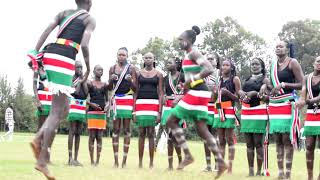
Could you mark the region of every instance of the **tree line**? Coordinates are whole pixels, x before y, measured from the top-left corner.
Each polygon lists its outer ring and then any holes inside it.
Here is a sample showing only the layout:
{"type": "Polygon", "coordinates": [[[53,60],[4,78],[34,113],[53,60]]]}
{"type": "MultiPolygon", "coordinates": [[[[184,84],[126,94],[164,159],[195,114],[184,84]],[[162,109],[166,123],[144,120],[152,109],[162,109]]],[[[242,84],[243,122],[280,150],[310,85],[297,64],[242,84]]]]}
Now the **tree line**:
{"type": "MultiPolygon", "coordinates": [[[[269,50],[274,48],[269,46],[262,37],[247,30],[234,19],[230,17],[226,17],[207,23],[201,27],[203,37],[196,42],[199,50],[208,53],[217,52],[221,57],[232,59],[235,63],[240,79],[244,80],[250,76],[250,60],[256,57],[261,57],[269,68],[274,52],[269,50]]],[[[312,72],[313,68],[312,64],[316,56],[319,56],[320,48],[320,21],[307,19],[306,20],[292,21],[283,25],[281,32],[278,33],[279,39],[286,40],[293,43],[296,51],[296,58],[302,66],[303,72],[308,73],[312,72]]],[[[34,96],[26,93],[23,79],[19,77],[17,87],[12,87],[10,83],[5,75],[0,75],[0,123],[2,132],[4,125],[4,112],[10,103],[14,104],[15,131],[36,132],[37,124],[35,113],[34,96]]],[[[130,62],[138,67],[142,67],[142,55],[148,52],[152,52],[155,56],[158,68],[165,70],[166,61],[171,57],[178,57],[183,58],[184,53],[180,51],[177,37],[173,37],[172,40],[165,40],[158,37],[151,37],[144,47],[135,50],[131,55],[130,62]]],[[[60,126],[60,132],[66,133],[68,129],[68,124],[64,119],[60,126]]],[[[187,132],[189,138],[195,137],[196,132],[191,128],[187,132]]],[[[137,135],[137,128],[134,127],[132,135],[137,135]]]]}

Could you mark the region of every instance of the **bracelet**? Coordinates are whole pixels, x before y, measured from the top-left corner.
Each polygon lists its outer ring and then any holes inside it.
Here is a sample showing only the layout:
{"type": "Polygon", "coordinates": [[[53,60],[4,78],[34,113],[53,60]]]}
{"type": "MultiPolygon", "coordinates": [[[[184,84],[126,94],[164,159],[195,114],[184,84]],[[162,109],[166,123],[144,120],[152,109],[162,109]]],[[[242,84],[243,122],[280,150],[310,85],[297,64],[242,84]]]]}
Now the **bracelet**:
{"type": "Polygon", "coordinates": [[[136,115],[136,112],[132,112],[132,115],[136,115]]]}
{"type": "Polygon", "coordinates": [[[285,88],[285,82],[281,82],[281,88],[285,88]]]}

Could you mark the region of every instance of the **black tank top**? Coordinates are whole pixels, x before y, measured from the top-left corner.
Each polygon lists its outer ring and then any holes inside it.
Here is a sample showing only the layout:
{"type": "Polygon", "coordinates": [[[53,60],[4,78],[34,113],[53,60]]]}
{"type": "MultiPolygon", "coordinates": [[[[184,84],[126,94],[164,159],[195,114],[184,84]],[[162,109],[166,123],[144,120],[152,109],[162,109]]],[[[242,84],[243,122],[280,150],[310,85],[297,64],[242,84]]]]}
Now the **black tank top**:
{"type": "MultiPolygon", "coordinates": [[[[263,84],[264,76],[263,76],[261,77],[260,77],[256,79],[254,79],[250,78],[246,80],[243,86],[243,91],[246,92],[255,91],[259,92],[261,88],[261,87],[263,84]]],[[[260,98],[259,98],[256,96],[255,96],[250,99],[249,103],[251,107],[258,106],[260,103],[260,98]]]]}
{"type": "MultiPolygon", "coordinates": [[[[174,93],[171,88],[170,86],[169,79],[169,75],[168,75],[164,78],[165,90],[165,94],[168,96],[170,96],[174,94],[174,93]]],[[[176,79],[173,81],[173,85],[175,88],[177,84],[181,82],[183,83],[184,81],[184,76],[183,74],[179,74],[181,75],[176,79]]]]}
{"type": "Polygon", "coordinates": [[[71,40],[79,44],[81,43],[82,38],[84,31],[86,27],[84,23],[84,20],[90,15],[87,13],[83,13],[85,14],[80,15],[71,21],[65,28],[61,33],[58,38],[61,38],[71,40]]]}
{"type": "MultiPolygon", "coordinates": [[[[130,91],[131,83],[125,79],[125,77],[127,74],[131,74],[130,69],[130,65],[124,76],[122,81],[119,86],[116,92],[114,93],[117,94],[125,94],[129,92],[130,91]]],[[[114,65],[113,69],[113,73],[117,75],[118,77],[119,80],[121,74],[117,74],[115,71],[116,65],[114,65]]],[[[117,84],[118,80],[113,80],[114,87],[117,84]]]]}
{"type": "MultiPolygon", "coordinates": [[[[235,78],[234,77],[230,78],[227,80],[223,81],[222,77],[220,81],[221,85],[220,83],[220,88],[225,88],[229,91],[234,94],[235,92],[235,86],[233,82],[233,78],[235,78]]],[[[222,102],[229,101],[233,100],[228,96],[222,96],[221,99],[222,102]]]]}
{"type": "MultiPolygon", "coordinates": [[[[320,86],[319,88],[320,83],[319,81],[316,85],[312,85],[311,90],[312,88],[313,97],[317,97],[319,95],[320,91],[320,86]]],[[[308,109],[313,109],[314,107],[312,104],[310,105],[308,105],[308,109]]],[[[318,106],[319,108],[319,105],[318,106]]]]}
{"type": "Polygon", "coordinates": [[[39,71],[39,79],[38,86],[37,90],[44,90],[45,88],[44,83],[43,83],[47,78],[46,74],[41,74],[39,71]]]}
{"type": "MultiPolygon", "coordinates": [[[[90,102],[98,104],[103,110],[106,104],[104,103],[107,101],[107,97],[105,92],[107,91],[107,87],[106,84],[100,88],[95,87],[92,83],[90,84],[89,82],[88,87],[88,88],[90,96],[90,102]]],[[[94,111],[94,110],[90,105],[89,107],[89,111],[94,111]]]]}
{"type": "MultiPolygon", "coordinates": [[[[295,77],[292,70],[289,69],[289,64],[286,68],[281,71],[278,71],[278,77],[280,84],[281,82],[290,83],[294,83],[295,81],[295,77]]],[[[285,94],[290,93],[292,93],[294,89],[289,88],[285,88],[284,90],[285,94]]]]}
{"type": "Polygon", "coordinates": [[[158,92],[157,90],[159,79],[157,75],[156,73],[156,75],[150,78],[146,78],[141,75],[139,75],[138,80],[139,86],[139,90],[137,98],[140,99],[158,99],[158,92]]]}

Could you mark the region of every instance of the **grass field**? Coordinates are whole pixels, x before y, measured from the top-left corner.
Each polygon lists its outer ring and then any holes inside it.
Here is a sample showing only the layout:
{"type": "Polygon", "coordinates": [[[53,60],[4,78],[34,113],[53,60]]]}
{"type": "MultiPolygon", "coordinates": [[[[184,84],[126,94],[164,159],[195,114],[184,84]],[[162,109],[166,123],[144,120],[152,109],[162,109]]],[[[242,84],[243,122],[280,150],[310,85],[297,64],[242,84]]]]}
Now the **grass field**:
{"type": "MultiPolygon", "coordinates": [[[[195,158],[195,163],[189,166],[183,171],[179,171],[167,172],[166,169],[168,164],[166,154],[155,153],[155,166],[151,171],[148,167],[149,160],[147,150],[144,156],[144,169],[138,169],[138,158],[137,139],[133,139],[131,143],[128,159],[128,166],[124,169],[117,169],[113,168],[113,155],[111,143],[111,138],[103,138],[103,148],[101,158],[101,162],[99,167],[91,167],[87,145],[89,139],[85,136],[81,137],[81,142],[79,156],[79,161],[83,163],[84,167],[70,167],[66,165],[68,157],[67,148],[67,135],[57,135],[51,152],[53,165],[49,167],[52,173],[59,179],[67,179],[96,180],[101,179],[124,180],[133,180],[150,179],[154,180],[173,179],[195,179],[199,180],[204,179],[213,179],[215,173],[205,173],[201,171],[205,166],[204,152],[202,142],[189,142],[189,146],[195,158]]],[[[25,179],[29,180],[45,179],[42,175],[33,169],[35,161],[28,143],[33,139],[33,134],[22,134],[15,134],[14,142],[0,142],[0,180],[25,179]]],[[[251,180],[260,179],[276,179],[277,173],[275,151],[274,145],[270,146],[269,151],[270,157],[269,162],[271,177],[255,177],[247,178],[248,170],[245,148],[245,144],[236,144],[236,155],[234,163],[233,175],[225,175],[220,179],[233,180],[247,179],[251,180]]],[[[302,180],[306,178],[305,152],[295,152],[293,166],[293,180],[302,180]]],[[[315,156],[314,176],[317,176],[320,170],[320,154],[318,151],[315,156]]],[[[122,143],[120,143],[120,153],[119,151],[120,163],[122,159],[122,143]]],[[[177,162],[175,158],[175,166],[177,162]]],[[[121,138],[121,142],[124,140],[121,138]]]]}

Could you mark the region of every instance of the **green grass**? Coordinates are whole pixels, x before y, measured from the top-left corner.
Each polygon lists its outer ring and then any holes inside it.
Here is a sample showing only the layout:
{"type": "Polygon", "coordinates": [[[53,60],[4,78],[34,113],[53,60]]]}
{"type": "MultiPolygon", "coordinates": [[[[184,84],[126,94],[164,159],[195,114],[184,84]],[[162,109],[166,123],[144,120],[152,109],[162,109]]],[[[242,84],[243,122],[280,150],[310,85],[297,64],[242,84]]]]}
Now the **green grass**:
{"type": "MultiPolygon", "coordinates": [[[[201,171],[205,166],[204,152],[202,142],[188,142],[190,148],[195,158],[195,163],[189,166],[182,172],[175,171],[171,172],[166,171],[168,163],[166,154],[155,153],[155,167],[151,170],[147,168],[149,160],[147,151],[145,151],[144,157],[144,169],[138,169],[138,158],[137,139],[133,139],[131,143],[127,168],[123,169],[116,169],[112,168],[113,162],[113,153],[110,138],[103,138],[103,148],[101,158],[101,163],[99,167],[91,167],[87,145],[89,140],[86,136],[82,136],[79,155],[79,159],[84,165],[84,167],[70,167],[66,165],[68,157],[67,148],[67,135],[57,135],[51,152],[54,165],[49,167],[52,173],[59,179],[81,179],[85,180],[92,179],[133,180],[150,179],[154,180],[173,179],[213,179],[215,173],[205,173],[201,171]]],[[[15,135],[13,142],[0,142],[0,180],[26,179],[35,180],[45,178],[39,173],[33,169],[35,161],[32,154],[29,144],[34,135],[32,134],[24,134],[20,133],[15,135]]],[[[270,146],[269,151],[270,157],[269,162],[271,177],[262,177],[246,178],[248,171],[245,148],[245,144],[236,144],[236,155],[234,163],[233,175],[225,175],[220,179],[248,179],[252,180],[259,179],[275,179],[277,175],[276,159],[275,154],[275,149],[274,144],[270,146]]],[[[299,180],[306,179],[305,152],[298,152],[296,151],[294,155],[293,170],[293,180],[299,180]]],[[[316,177],[320,170],[320,153],[315,153],[314,176],[316,177]]],[[[120,163],[122,159],[122,144],[123,138],[121,138],[120,149],[120,163]]],[[[175,165],[177,165],[176,157],[175,159],[175,165]]]]}

